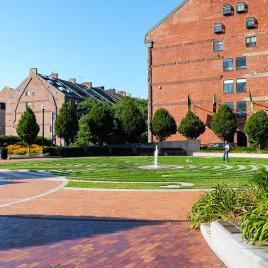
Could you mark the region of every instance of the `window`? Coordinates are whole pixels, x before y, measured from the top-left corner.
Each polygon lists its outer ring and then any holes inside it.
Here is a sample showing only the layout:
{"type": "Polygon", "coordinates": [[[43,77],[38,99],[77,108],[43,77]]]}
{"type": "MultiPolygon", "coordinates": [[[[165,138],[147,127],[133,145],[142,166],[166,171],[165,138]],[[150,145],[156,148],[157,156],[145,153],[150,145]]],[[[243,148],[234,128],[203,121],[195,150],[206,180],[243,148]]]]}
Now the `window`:
{"type": "Polygon", "coordinates": [[[247,80],[245,79],[237,79],[236,90],[237,94],[238,93],[246,92],[247,88],[247,80]]]}
{"type": "Polygon", "coordinates": [[[29,97],[30,95],[30,91],[26,90],[25,92],[25,96],[29,97]]]}
{"type": "Polygon", "coordinates": [[[234,81],[232,80],[225,80],[224,83],[224,94],[233,93],[234,91],[234,81]]]}
{"type": "Polygon", "coordinates": [[[214,26],[214,31],[217,35],[218,34],[224,33],[224,25],[221,23],[216,23],[214,26]]]}
{"type": "Polygon", "coordinates": [[[224,105],[226,105],[228,107],[233,111],[234,111],[234,102],[225,102],[224,105]]]}
{"type": "Polygon", "coordinates": [[[247,64],[246,57],[237,57],[236,60],[236,69],[239,70],[243,70],[247,68],[247,64]]]}
{"type": "Polygon", "coordinates": [[[31,103],[30,102],[26,102],[26,107],[32,108],[31,107],[31,103]]]}
{"type": "Polygon", "coordinates": [[[233,59],[231,58],[227,58],[223,60],[223,67],[224,71],[229,71],[233,70],[233,59]]]}
{"type": "Polygon", "coordinates": [[[236,12],[239,13],[243,13],[247,12],[247,7],[246,3],[242,2],[238,2],[240,3],[237,3],[236,8],[236,12]]]}
{"type": "Polygon", "coordinates": [[[233,15],[234,11],[233,7],[231,6],[233,5],[227,4],[229,5],[224,5],[223,10],[223,14],[224,16],[228,16],[233,15]]]}
{"type": "Polygon", "coordinates": [[[224,45],[223,41],[217,41],[213,43],[213,50],[214,52],[218,52],[223,51],[224,47],[224,45]]]}
{"type": "Polygon", "coordinates": [[[247,102],[245,101],[239,101],[239,103],[238,101],[236,105],[237,111],[237,117],[242,118],[248,117],[247,116],[247,102]]]}
{"type": "Polygon", "coordinates": [[[249,18],[247,18],[246,21],[246,28],[250,29],[257,28],[258,24],[257,20],[255,19],[257,18],[251,17],[249,18]]]}
{"type": "Polygon", "coordinates": [[[246,37],[246,47],[255,47],[256,45],[256,36],[251,36],[253,37],[246,37]]]}

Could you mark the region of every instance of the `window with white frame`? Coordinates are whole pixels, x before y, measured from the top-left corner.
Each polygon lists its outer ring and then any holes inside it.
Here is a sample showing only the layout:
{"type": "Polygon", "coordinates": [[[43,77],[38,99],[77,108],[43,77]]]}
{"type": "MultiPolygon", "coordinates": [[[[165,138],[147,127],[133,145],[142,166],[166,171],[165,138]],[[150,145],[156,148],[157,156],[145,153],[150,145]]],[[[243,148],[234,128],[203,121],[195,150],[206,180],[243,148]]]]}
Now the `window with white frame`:
{"type": "Polygon", "coordinates": [[[251,36],[253,37],[246,37],[246,47],[255,47],[256,45],[256,36],[251,36]]]}
{"type": "Polygon", "coordinates": [[[234,93],[234,80],[225,80],[224,83],[224,94],[234,93]]]}
{"type": "Polygon", "coordinates": [[[213,51],[215,52],[219,52],[224,50],[224,42],[222,41],[217,41],[213,43],[213,51]]]}
{"type": "Polygon", "coordinates": [[[26,90],[25,92],[25,96],[29,97],[30,95],[30,91],[26,90]]]}

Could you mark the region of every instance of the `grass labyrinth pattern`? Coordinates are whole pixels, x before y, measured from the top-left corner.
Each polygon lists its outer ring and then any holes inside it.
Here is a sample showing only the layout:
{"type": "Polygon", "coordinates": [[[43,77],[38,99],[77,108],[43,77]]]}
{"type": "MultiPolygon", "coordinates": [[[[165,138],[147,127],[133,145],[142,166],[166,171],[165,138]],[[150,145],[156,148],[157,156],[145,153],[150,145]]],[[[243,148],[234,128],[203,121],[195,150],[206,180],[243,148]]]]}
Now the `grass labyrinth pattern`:
{"type": "Polygon", "coordinates": [[[141,169],[140,166],[152,164],[152,157],[100,157],[98,158],[53,159],[49,160],[23,161],[25,162],[1,164],[0,168],[19,169],[25,169],[33,171],[48,171],[60,175],[66,176],[69,181],[67,187],[88,188],[134,189],[174,189],[211,188],[218,184],[226,184],[231,187],[237,187],[242,186],[249,181],[252,176],[261,169],[268,169],[268,161],[260,159],[231,159],[231,162],[227,163],[218,158],[201,158],[179,157],[159,157],[160,165],[177,165],[182,167],[178,169],[161,169],[151,170],[141,169]]]}

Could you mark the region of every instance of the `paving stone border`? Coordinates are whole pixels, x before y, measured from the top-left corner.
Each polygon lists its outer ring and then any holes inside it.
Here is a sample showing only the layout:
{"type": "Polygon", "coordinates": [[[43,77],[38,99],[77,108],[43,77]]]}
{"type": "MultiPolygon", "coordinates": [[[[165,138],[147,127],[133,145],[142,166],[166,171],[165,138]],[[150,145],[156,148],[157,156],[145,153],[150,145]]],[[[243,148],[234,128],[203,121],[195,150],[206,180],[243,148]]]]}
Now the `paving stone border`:
{"type": "Polygon", "coordinates": [[[205,224],[201,225],[201,232],[204,238],[208,244],[214,252],[225,265],[230,268],[268,268],[268,245],[261,248],[258,248],[249,244],[245,241],[243,241],[241,233],[232,233],[225,228],[221,223],[217,222],[213,222],[209,225],[205,224]]]}

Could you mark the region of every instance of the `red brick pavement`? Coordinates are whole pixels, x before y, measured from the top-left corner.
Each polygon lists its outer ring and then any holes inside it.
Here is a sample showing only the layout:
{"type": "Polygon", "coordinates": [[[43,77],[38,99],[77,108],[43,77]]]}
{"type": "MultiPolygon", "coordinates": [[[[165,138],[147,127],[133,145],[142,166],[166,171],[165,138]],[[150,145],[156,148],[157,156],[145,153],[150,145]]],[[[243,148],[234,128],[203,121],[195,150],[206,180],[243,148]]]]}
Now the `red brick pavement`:
{"type": "MultiPolygon", "coordinates": [[[[200,194],[195,192],[158,193],[148,192],[110,192],[74,191],[65,189],[45,197],[9,207],[0,208],[0,249],[0,267],[166,267],[225,267],[211,251],[201,236],[200,232],[189,230],[186,216],[193,202],[200,194]],[[81,216],[87,217],[81,220],[81,216]]],[[[3,190],[6,186],[0,188],[0,195],[3,190]]]]}

